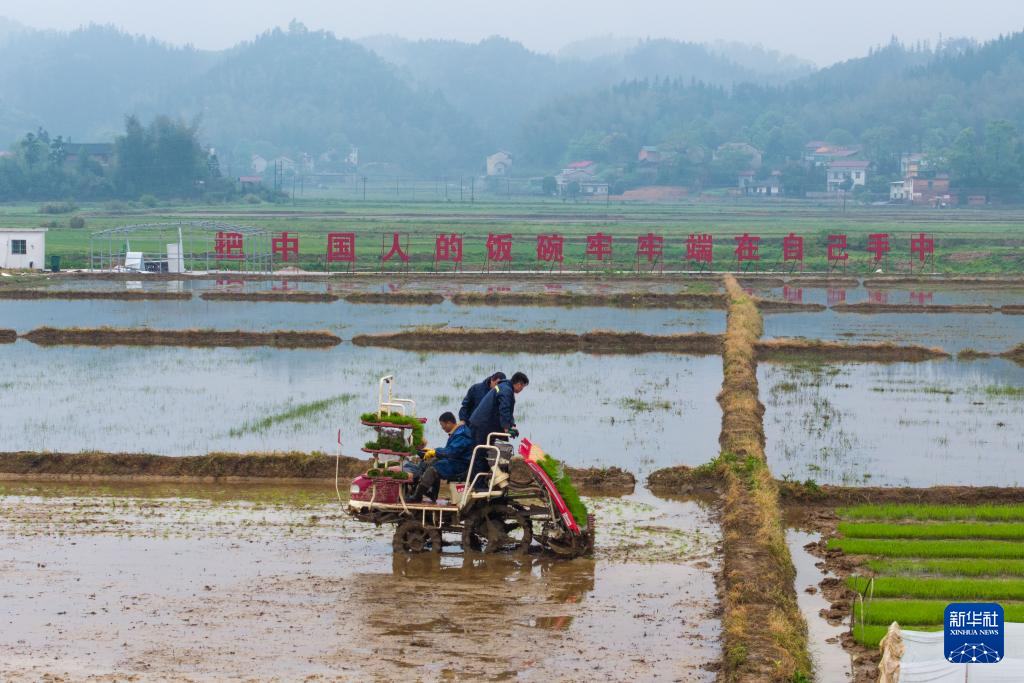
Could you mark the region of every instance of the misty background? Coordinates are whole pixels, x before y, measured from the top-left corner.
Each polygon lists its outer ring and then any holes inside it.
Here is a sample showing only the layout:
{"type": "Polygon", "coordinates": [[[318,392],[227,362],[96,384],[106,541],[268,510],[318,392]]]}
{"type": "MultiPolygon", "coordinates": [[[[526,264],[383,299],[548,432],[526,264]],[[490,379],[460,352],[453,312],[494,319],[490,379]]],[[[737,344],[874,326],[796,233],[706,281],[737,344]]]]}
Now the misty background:
{"type": "Polygon", "coordinates": [[[10,147],[0,165],[0,197],[132,197],[148,188],[159,194],[184,194],[201,178],[268,173],[263,163],[285,158],[299,170],[435,178],[458,173],[483,174],[485,157],[504,149],[514,160],[510,176],[551,177],[573,160],[592,160],[614,191],[651,183],[692,187],[735,186],[738,172],[754,166],[744,144],[756,149],[758,173],[779,175],[795,197],[825,182],[803,163],[809,142],[853,149],[872,164],[873,192],[884,193],[906,152],[927,152],[934,171],[953,174],[965,187],[995,186],[1009,193],[1020,191],[1024,149],[1018,132],[1024,124],[1024,34],[997,34],[1010,18],[1024,24],[1024,8],[994,2],[908,14],[915,1],[896,7],[868,1],[845,17],[803,0],[772,8],[751,2],[688,11],[683,3],[632,3],[627,10],[596,1],[568,19],[563,8],[528,2],[484,12],[457,1],[428,11],[416,3],[387,2],[346,15],[341,5],[295,2],[286,11],[313,15],[344,30],[338,34],[293,20],[279,28],[263,28],[284,10],[262,2],[218,6],[214,20],[199,3],[176,3],[171,9],[119,3],[14,2],[2,10],[13,18],[0,19],[0,147],[10,147]],[[116,142],[118,153],[109,160],[74,154],[73,144],[116,142]],[[658,168],[636,168],[639,149],[658,148],[658,168]],[[131,181],[133,175],[173,171],[176,183],[131,181]],[[651,34],[694,35],[700,39],[623,37],[646,26],[651,34]],[[858,55],[821,68],[817,64],[852,48],[858,55]],[[909,26],[911,35],[936,35],[908,41],[892,36],[894,29],[909,26]],[[498,35],[478,37],[490,29],[529,38],[529,44],[498,35]],[[87,18],[118,23],[68,28],[87,18]],[[160,39],[122,29],[149,26],[160,39]],[[173,162],[153,156],[180,145],[173,162]],[[459,39],[418,39],[417,35],[465,36],[459,39]],[[956,23],[957,36],[934,31],[956,23]],[[137,148],[135,167],[129,165],[131,144],[137,148]]]}

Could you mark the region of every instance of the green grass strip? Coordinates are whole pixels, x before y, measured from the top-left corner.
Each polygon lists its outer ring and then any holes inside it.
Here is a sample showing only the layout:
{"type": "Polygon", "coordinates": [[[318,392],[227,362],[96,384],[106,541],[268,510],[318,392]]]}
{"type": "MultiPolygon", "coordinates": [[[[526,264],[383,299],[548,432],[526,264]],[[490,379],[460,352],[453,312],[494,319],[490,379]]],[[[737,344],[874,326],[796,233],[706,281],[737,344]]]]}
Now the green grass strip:
{"type": "Polygon", "coordinates": [[[842,538],[829,540],[828,545],[829,549],[838,549],[848,554],[881,556],[886,557],[956,558],[1013,559],[1024,559],[1024,543],[1016,542],[981,540],[966,542],[959,540],[891,540],[842,538]]]}
{"type": "MultiPolygon", "coordinates": [[[[875,599],[867,603],[864,612],[864,623],[887,626],[895,621],[912,630],[922,630],[920,626],[942,626],[944,618],[944,612],[950,601],[946,600],[915,600],[875,599]]],[[[1015,622],[1024,622],[1024,603],[1002,602],[1006,621],[1015,622]]],[[[855,603],[855,622],[859,623],[861,619],[861,604],[855,603]]]]}
{"type": "MultiPolygon", "coordinates": [[[[1024,600],[1024,581],[1007,579],[949,578],[917,577],[879,577],[874,580],[873,595],[877,598],[891,597],[896,598],[940,599],[952,602],[976,599],[982,601],[1005,600],[1024,600]]],[[[846,581],[851,588],[865,590],[867,583],[865,577],[851,577],[846,581]]]]}
{"type": "Polygon", "coordinates": [[[896,538],[919,539],[1024,539],[1024,523],[984,522],[939,522],[911,524],[873,523],[860,523],[842,522],[837,527],[838,531],[848,538],[892,539],[896,538]]]}
{"type": "MultiPolygon", "coordinates": [[[[864,625],[856,624],[854,627],[854,638],[856,642],[869,647],[878,647],[882,638],[888,633],[888,625],[864,625]]],[[[937,632],[942,630],[942,625],[928,625],[924,626],[916,626],[908,630],[937,632]]]]}
{"type": "Polygon", "coordinates": [[[838,509],[836,514],[845,519],[898,520],[935,520],[939,521],[962,520],[993,521],[1024,521],[1024,505],[984,505],[978,506],[940,505],[886,504],[884,505],[865,505],[838,509]]]}
{"type": "Polygon", "coordinates": [[[903,560],[871,560],[866,563],[867,568],[878,575],[902,575],[911,574],[923,575],[1015,577],[1024,577],[1024,560],[1007,560],[972,558],[964,559],[925,559],[903,560]]]}
{"type": "Polygon", "coordinates": [[[235,437],[254,432],[263,432],[277,424],[311,417],[324,412],[336,405],[346,404],[357,397],[353,394],[343,394],[323,399],[299,404],[284,411],[253,422],[247,422],[241,426],[230,430],[228,435],[235,437]]]}

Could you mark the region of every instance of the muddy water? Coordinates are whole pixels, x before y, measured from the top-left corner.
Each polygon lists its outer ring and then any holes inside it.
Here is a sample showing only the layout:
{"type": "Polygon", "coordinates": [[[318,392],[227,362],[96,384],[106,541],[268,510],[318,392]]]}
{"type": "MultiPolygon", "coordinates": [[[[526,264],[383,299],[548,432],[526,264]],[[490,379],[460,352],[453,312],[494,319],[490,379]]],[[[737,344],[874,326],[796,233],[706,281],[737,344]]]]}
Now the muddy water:
{"type": "Polygon", "coordinates": [[[580,680],[714,680],[707,668],[720,658],[713,578],[717,530],[706,509],[693,502],[666,503],[646,496],[616,501],[589,501],[598,518],[598,546],[595,558],[561,562],[544,556],[466,556],[453,550],[438,557],[393,555],[388,529],[359,524],[342,515],[338,503],[290,504],[215,499],[90,496],[84,491],[45,492],[36,486],[31,495],[0,496],[0,621],[0,679],[31,682],[52,674],[62,680],[168,680],[287,680],[580,680]],[[635,527],[653,530],[630,558],[623,557],[617,541],[635,527]]]}
{"type": "Polygon", "coordinates": [[[820,681],[837,682],[854,679],[850,655],[844,650],[840,639],[843,633],[849,630],[849,624],[831,625],[819,614],[823,610],[828,610],[832,605],[822,594],[818,584],[830,574],[815,566],[822,561],[804,549],[805,545],[819,540],[821,535],[791,528],[786,531],[787,542],[796,572],[795,585],[798,604],[808,626],[808,636],[809,650],[815,667],[816,679],[820,681]]]}
{"type": "Polygon", "coordinates": [[[776,476],[846,485],[927,486],[944,484],[1020,486],[1024,481],[1024,368],[1003,359],[968,362],[948,360],[913,364],[759,365],[758,376],[762,400],[766,405],[765,424],[769,463],[776,476]]]}
{"type": "Polygon", "coordinates": [[[418,326],[442,326],[529,330],[542,329],[581,332],[599,329],[608,329],[661,334],[696,331],[718,333],[724,332],[725,312],[715,310],[630,309],[614,308],[491,307],[457,306],[448,301],[435,305],[400,305],[351,304],[344,301],[330,303],[218,302],[195,298],[189,301],[47,300],[0,300],[0,318],[5,326],[24,333],[41,326],[122,327],[239,329],[250,330],[329,330],[348,340],[358,334],[395,331],[402,328],[418,326]]]}
{"type": "MultiPolygon", "coordinates": [[[[567,463],[578,466],[619,466],[638,474],[672,464],[701,464],[716,454],[719,411],[713,396],[721,381],[721,359],[653,354],[643,356],[423,354],[342,345],[330,351],[251,349],[222,349],[39,347],[22,341],[0,348],[5,371],[0,383],[0,431],[3,450],[48,450],[77,452],[86,449],[173,454],[204,454],[211,451],[316,450],[335,453],[340,428],[345,453],[356,455],[373,434],[359,424],[359,415],[376,408],[378,377],[396,374],[397,396],[415,398],[419,414],[434,418],[446,410],[457,411],[467,387],[496,370],[527,372],[532,382],[517,400],[516,415],[521,432],[567,463]],[[302,405],[323,400],[329,403],[303,413],[302,405]]],[[[432,418],[425,431],[429,443],[439,443],[444,436],[432,418]]]]}
{"type": "MultiPolygon", "coordinates": [[[[830,310],[824,312],[771,314],[765,317],[765,338],[800,337],[857,342],[890,342],[936,346],[954,353],[967,348],[1002,352],[1024,340],[1024,315],[946,313],[940,314],[890,313],[876,314],[837,313],[830,310]]],[[[952,290],[940,289],[921,291],[906,289],[869,290],[862,288],[832,290],[800,288],[765,291],[768,297],[829,305],[840,302],[853,303],[868,301],[891,304],[983,304],[997,306],[1024,303],[1024,289],[984,290],[952,290]]]]}

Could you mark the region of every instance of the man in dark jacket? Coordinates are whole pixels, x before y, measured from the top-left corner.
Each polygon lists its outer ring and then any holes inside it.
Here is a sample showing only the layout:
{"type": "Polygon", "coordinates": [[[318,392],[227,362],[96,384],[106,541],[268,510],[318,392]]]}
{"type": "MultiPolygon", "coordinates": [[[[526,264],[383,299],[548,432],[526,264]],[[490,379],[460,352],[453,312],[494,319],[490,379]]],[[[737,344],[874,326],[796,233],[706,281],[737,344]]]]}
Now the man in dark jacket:
{"type": "Polygon", "coordinates": [[[502,372],[498,371],[486,379],[471,386],[463,399],[459,413],[459,421],[466,424],[473,412],[484,396],[500,382],[506,379],[506,375],[502,372]]]}
{"type": "Polygon", "coordinates": [[[485,444],[488,434],[495,432],[503,432],[518,436],[514,414],[514,408],[517,394],[521,392],[529,383],[527,376],[521,372],[515,372],[511,379],[502,381],[485,395],[469,418],[469,424],[475,444],[485,444]]]}
{"type": "Polygon", "coordinates": [[[454,481],[464,480],[468,471],[474,445],[471,433],[468,427],[457,423],[454,415],[450,412],[444,412],[439,419],[440,426],[449,435],[445,447],[426,451],[423,470],[418,482],[408,502],[420,502],[425,494],[429,494],[431,499],[436,500],[439,492],[441,480],[454,481]]]}

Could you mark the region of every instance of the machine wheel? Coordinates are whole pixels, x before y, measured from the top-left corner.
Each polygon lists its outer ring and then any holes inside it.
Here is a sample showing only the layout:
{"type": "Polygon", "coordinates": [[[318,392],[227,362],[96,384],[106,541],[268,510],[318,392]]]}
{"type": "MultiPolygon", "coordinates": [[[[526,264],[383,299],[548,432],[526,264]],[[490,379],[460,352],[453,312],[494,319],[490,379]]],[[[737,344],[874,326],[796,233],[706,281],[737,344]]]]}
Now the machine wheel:
{"type": "Polygon", "coordinates": [[[435,527],[427,527],[417,520],[409,519],[398,525],[393,538],[393,549],[410,553],[431,552],[440,553],[442,549],[441,531],[435,527]]]}
{"type": "Polygon", "coordinates": [[[463,532],[463,548],[485,553],[508,552],[527,552],[533,540],[533,530],[531,520],[521,512],[504,505],[488,506],[473,513],[465,521],[463,532]]]}

